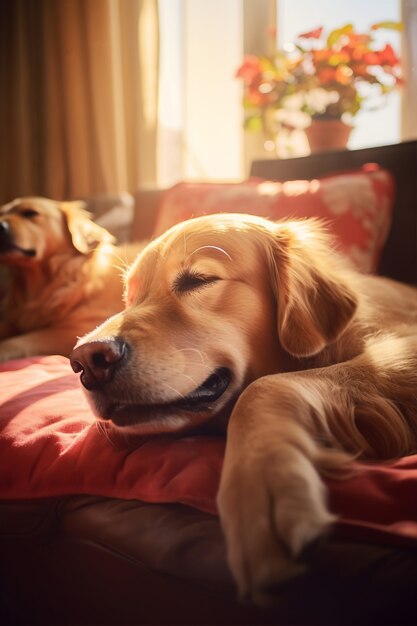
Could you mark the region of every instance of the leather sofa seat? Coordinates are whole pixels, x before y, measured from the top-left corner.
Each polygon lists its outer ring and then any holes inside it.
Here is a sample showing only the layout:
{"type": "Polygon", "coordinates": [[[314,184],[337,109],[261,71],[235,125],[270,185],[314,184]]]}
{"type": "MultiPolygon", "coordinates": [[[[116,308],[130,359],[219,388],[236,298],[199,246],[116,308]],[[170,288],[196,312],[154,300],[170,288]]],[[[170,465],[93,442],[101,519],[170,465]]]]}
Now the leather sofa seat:
{"type": "Polygon", "coordinates": [[[310,564],[303,576],[278,587],[274,606],[266,608],[254,607],[237,601],[234,584],[226,563],[224,544],[218,518],[181,505],[146,504],[142,502],[84,496],[73,496],[33,501],[2,502],[0,506],[0,532],[2,611],[2,623],[21,624],[340,624],[372,624],[415,623],[415,584],[417,569],[417,550],[404,549],[340,541],[333,537],[317,546],[307,557],[310,564]]]}

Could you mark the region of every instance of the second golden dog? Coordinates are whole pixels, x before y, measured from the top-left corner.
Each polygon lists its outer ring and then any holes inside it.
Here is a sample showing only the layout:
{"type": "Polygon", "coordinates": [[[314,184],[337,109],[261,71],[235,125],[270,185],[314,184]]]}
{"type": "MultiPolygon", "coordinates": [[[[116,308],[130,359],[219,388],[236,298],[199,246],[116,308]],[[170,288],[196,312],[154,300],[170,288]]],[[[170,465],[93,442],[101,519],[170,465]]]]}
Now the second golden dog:
{"type": "Polygon", "coordinates": [[[68,356],[77,338],[122,308],[121,267],[133,259],[140,248],[140,244],[120,247],[113,246],[113,236],[92,221],[80,202],[59,202],[44,198],[32,197],[15,200],[0,208],[0,263],[7,267],[10,275],[3,298],[0,302],[0,362],[33,355],[59,354],[68,356]]]}

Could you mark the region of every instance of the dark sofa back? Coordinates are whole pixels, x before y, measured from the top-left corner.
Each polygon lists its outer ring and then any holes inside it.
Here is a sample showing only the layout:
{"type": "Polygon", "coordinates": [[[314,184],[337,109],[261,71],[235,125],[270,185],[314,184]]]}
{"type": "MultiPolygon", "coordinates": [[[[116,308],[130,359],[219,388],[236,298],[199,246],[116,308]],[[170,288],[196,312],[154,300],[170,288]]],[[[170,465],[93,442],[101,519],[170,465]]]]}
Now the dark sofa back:
{"type": "Polygon", "coordinates": [[[381,259],[380,274],[412,284],[417,284],[417,141],[410,141],[405,143],[354,150],[324,152],[304,157],[285,159],[270,159],[253,161],[250,175],[279,181],[315,178],[332,172],[359,167],[365,163],[374,162],[387,169],[394,175],[396,182],[396,194],[391,231],[381,259]]]}

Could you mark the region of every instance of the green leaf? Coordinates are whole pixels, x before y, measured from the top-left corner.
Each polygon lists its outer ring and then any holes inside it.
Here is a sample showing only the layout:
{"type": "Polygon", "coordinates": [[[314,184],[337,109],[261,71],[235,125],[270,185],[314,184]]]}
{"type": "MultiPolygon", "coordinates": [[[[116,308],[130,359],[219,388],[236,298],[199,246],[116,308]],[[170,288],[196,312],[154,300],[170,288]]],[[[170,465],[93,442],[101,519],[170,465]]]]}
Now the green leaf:
{"type": "Polygon", "coordinates": [[[383,21],[372,25],[370,30],[386,29],[395,30],[401,32],[403,29],[403,23],[401,22],[387,21],[383,21]]]}
{"type": "Polygon", "coordinates": [[[353,24],[346,24],[346,25],[338,29],[336,29],[330,32],[327,39],[327,44],[330,49],[334,44],[338,42],[339,40],[343,35],[351,33],[353,30],[353,24]]]}
{"type": "Polygon", "coordinates": [[[251,117],[247,117],[244,121],[244,129],[248,130],[252,132],[257,132],[262,131],[263,127],[262,124],[262,120],[260,116],[249,116],[251,117]]]}

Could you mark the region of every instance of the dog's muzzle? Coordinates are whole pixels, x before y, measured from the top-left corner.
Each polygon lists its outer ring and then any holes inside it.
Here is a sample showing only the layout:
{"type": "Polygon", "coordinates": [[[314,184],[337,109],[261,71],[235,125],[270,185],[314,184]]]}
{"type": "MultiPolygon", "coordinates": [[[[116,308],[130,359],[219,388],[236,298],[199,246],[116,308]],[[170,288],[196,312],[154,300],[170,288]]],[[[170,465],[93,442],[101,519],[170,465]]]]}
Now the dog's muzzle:
{"type": "Polygon", "coordinates": [[[8,221],[4,220],[0,220],[0,254],[4,254],[13,252],[17,252],[22,254],[28,257],[34,257],[36,254],[36,250],[32,249],[25,249],[18,246],[14,243],[12,233],[8,221]]]}
{"type": "Polygon", "coordinates": [[[109,339],[87,342],[76,347],[70,357],[70,363],[74,373],[80,373],[80,381],[86,390],[92,393],[100,417],[105,420],[111,420],[119,425],[131,424],[137,422],[148,421],[157,416],[159,417],[180,412],[194,413],[212,411],[216,403],[228,388],[232,380],[232,372],[227,367],[220,367],[216,369],[199,385],[186,395],[171,400],[159,402],[155,401],[149,403],[141,401],[135,402],[130,393],[127,404],[125,394],[119,390],[116,394],[111,384],[120,369],[129,361],[130,346],[120,338],[114,337],[109,339]]]}

